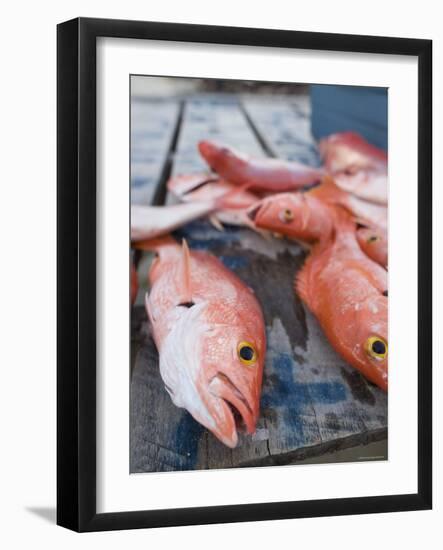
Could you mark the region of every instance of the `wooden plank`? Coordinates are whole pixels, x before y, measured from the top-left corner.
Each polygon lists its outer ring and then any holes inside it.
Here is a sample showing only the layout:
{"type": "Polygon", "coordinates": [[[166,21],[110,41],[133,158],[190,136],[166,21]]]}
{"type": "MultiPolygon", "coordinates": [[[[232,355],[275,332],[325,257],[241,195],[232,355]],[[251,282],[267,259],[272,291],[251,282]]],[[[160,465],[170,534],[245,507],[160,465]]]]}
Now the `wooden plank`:
{"type": "Polygon", "coordinates": [[[185,105],[177,147],[174,157],[173,174],[190,173],[208,170],[207,166],[198,153],[197,142],[203,139],[211,139],[227,143],[251,155],[263,155],[262,149],[257,141],[240,108],[236,99],[222,100],[218,95],[212,100],[205,98],[188,100],[185,105]]]}
{"type": "Polygon", "coordinates": [[[133,100],[131,107],[131,204],[151,204],[155,195],[157,187],[161,182],[161,177],[169,152],[180,109],[179,102],[170,100],[164,101],[133,100]]]}
{"type": "Polygon", "coordinates": [[[258,426],[258,441],[242,436],[239,446],[233,450],[226,448],[184,412],[173,405],[163,388],[157,366],[153,367],[155,348],[147,332],[135,367],[132,385],[133,414],[138,420],[137,431],[133,431],[133,448],[137,457],[138,471],[155,471],[169,468],[172,460],[174,469],[228,468],[226,467],[280,463],[279,457],[312,456],[334,448],[340,448],[349,437],[353,436],[352,445],[366,442],[368,437],[379,438],[386,425],[386,396],[335,355],[326,341],[316,322],[292,292],[293,273],[303,264],[304,253],[296,244],[278,240],[270,244],[248,231],[228,229],[222,234],[203,221],[190,224],[178,233],[177,237],[186,237],[191,248],[210,250],[239,275],[256,293],[263,306],[267,329],[268,344],[261,404],[261,416],[258,426]],[[165,451],[152,457],[146,442],[154,442],[170,452],[165,456],[165,451]],[[176,449],[186,449],[189,458],[173,460],[176,449]],[[140,448],[144,449],[144,462],[140,463],[140,448]],[[156,411],[155,418],[146,412],[147,405],[151,411],[156,411]],[[300,453],[308,447],[310,454],[300,453]],[[140,388],[140,379],[144,380],[144,387],[140,388]],[[371,424],[365,425],[368,417],[371,424]]]}
{"type": "Polygon", "coordinates": [[[310,126],[310,118],[306,114],[306,107],[299,97],[299,100],[269,97],[264,99],[258,98],[244,98],[242,103],[247,115],[265,141],[267,146],[274,156],[288,160],[298,161],[316,167],[320,162],[315,141],[312,136],[310,126]]]}
{"type": "MultiPolygon", "coordinates": [[[[139,326],[132,329],[139,335],[132,338],[139,346],[135,352],[134,371],[131,383],[131,471],[161,471],[283,464],[314,456],[336,449],[363,444],[386,437],[387,421],[387,396],[336,355],[327,341],[316,321],[293,292],[294,275],[303,264],[306,253],[295,243],[279,239],[268,241],[249,230],[229,227],[223,232],[218,231],[203,220],[188,225],[176,233],[177,238],[186,237],[191,248],[208,250],[219,258],[254,290],[264,310],[268,343],[264,375],[260,417],[255,438],[242,436],[236,450],[228,449],[184,411],[175,407],[164,389],[158,370],[158,359],[146,320],[141,313],[139,326]]],[[[217,102],[215,107],[199,101],[188,103],[185,107],[174,162],[172,172],[200,170],[196,142],[210,132],[230,144],[246,150],[239,142],[249,143],[249,154],[264,154],[251,129],[245,130],[246,119],[236,104],[217,102]],[[233,132],[233,126],[240,130],[240,137],[233,132]]],[[[297,123],[293,130],[299,139],[307,141],[306,128],[297,123]]],[[[276,131],[266,133],[266,139],[280,153],[280,144],[275,142],[276,131]]],[[[273,119],[261,111],[255,122],[257,128],[264,128],[264,120],[273,119]]],[[[140,263],[145,274],[149,268],[150,256],[144,255],[140,263]]],[[[305,113],[294,108],[297,118],[307,118],[305,113]]],[[[277,125],[282,122],[279,114],[274,120],[277,125]]]]}

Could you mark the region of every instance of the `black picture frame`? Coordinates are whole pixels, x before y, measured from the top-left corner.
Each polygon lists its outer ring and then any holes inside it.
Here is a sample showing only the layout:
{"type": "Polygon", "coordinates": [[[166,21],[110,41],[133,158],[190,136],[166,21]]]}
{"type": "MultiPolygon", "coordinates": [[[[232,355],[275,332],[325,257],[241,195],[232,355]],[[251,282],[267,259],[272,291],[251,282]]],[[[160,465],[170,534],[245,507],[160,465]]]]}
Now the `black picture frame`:
{"type": "Polygon", "coordinates": [[[296,518],[431,509],[432,502],[432,182],[432,44],[430,40],[304,32],[118,20],[78,18],[59,24],[57,31],[57,174],[58,188],[57,211],[57,348],[57,524],[78,531],[91,531],[296,518]],[[96,223],[96,41],[98,37],[127,38],[351,52],[406,55],[418,57],[418,391],[418,490],[416,494],[237,505],[97,514],[96,509],[96,223]]]}

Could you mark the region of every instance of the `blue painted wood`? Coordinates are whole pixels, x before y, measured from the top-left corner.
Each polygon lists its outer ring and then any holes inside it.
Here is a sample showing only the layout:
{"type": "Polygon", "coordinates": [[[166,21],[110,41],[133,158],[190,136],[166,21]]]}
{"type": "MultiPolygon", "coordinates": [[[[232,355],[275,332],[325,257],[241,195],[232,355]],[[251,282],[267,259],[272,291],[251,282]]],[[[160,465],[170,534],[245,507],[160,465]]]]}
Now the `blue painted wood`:
{"type": "Polygon", "coordinates": [[[318,140],[325,136],[335,133],[352,130],[358,132],[371,143],[387,151],[388,90],[383,88],[348,86],[316,85],[310,85],[311,101],[311,126],[314,137],[318,140]]]}

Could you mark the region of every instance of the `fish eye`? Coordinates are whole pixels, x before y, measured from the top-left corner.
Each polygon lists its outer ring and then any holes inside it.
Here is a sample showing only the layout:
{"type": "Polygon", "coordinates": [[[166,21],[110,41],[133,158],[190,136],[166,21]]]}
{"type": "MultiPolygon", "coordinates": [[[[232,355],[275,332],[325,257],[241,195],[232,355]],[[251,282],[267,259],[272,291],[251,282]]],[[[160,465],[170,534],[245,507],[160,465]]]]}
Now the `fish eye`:
{"type": "Polygon", "coordinates": [[[366,352],[372,357],[379,360],[382,360],[386,358],[388,351],[388,347],[386,342],[382,338],[374,336],[372,336],[367,339],[365,346],[366,352]]]}
{"type": "Polygon", "coordinates": [[[294,214],[292,210],[288,208],[287,208],[282,211],[280,216],[282,221],[286,223],[292,222],[294,218],[294,214]]]}
{"type": "Polygon", "coordinates": [[[358,171],[359,170],[358,166],[352,165],[351,165],[344,170],[345,174],[350,176],[355,175],[358,171]]]}
{"type": "Polygon", "coordinates": [[[239,343],[237,349],[238,357],[243,364],[250,365],[256,362],[257,358],[257,353],[253,345],[247,341],[243,341],[239,343]]]}
{"type": "Polygon", "coordinates": [[[368,237],[367,242],[367,243],[371,243],[375,242],[379,240],[379,237],[376,235],[372,235],[368,237]]]}

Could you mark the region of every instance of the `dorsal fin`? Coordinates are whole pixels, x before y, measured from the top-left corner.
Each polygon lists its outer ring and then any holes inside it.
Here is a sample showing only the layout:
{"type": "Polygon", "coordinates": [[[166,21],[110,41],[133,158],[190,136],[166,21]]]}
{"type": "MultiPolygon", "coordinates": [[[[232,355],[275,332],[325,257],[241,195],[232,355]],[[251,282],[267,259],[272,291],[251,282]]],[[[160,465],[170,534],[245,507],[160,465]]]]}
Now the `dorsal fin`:
{"type": "Polygon", "coordinates": [[[183,238],[182,243],[181,273],[180,277],[183,283],[183,289],[182,294],[180,297],[180,303],[192,303],[191,273],[191,261],[189,247],[188,247],[186,239],[183,238]]]}

